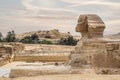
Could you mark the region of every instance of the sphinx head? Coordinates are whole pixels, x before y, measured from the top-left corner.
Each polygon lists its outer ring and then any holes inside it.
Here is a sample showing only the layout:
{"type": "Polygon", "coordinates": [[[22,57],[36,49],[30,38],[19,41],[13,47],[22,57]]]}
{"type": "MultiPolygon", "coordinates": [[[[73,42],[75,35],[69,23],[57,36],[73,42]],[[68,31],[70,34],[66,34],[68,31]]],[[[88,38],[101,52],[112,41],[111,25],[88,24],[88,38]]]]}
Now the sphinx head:
{"type": "Polygon", "coordinates": [[[98,16],[94,14],[86,14],[84,15],[80,15],[79,20],[78,18],[78,23],[76,27],[76,32],[80,32],[83,37],[87,36],[88,38],[92,38],[103,37],[103,33],[105,26],[105,25],[101,18],[98,16]]]}

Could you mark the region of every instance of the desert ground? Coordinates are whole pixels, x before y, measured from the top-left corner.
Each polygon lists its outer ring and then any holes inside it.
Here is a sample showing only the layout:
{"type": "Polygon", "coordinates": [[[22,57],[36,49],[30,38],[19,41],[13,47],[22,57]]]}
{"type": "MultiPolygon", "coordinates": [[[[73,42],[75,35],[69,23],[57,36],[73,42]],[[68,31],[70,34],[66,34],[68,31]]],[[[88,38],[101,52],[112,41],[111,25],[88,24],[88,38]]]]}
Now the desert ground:
{"type": "MultiPolygon", "coordinates": [[[[30,61],[32,62],[20,61],[14,61],[14,62],[6,64],[6,65],[0,67],[0,73],[1,77],[0,80],[120,80],[120,75],[106,75],[100,74],[98,75],[93,72],[92,74],[92,72],[87,74],[88,73],[82,74],[65,74],[67,73],[63,74],[51,74],[47,75],[49,74],[30,76],[26,76],[13,78],[8,78],[8,77],[10,74],[11,69],[16,69],[37,70],[47,70],[60,71],[62,72],[69,71],[70,67],[71,66],[64,66],[63,63],[65,62],[58,62],[59,66],[55,66],[55,62],[42,62],[38,61],[34,62],[30,61]]],[[[69,46],[55,45],[40,45],[36,44],[38,45],[32,44],[26,44],[25,47],[26,45],[25,49],[27,52],[32,51],[39,52],[39,55],[41,55],[41,52],[45,52],[43,53],[47,54],[51,53],[50,54],[55,56],[56,55],[60,54],[68,56],[70,55],[70,51],[72,51],[76,48],[74,46],[70,46],[69,48],[69,46]],[[58,51],[60,52],[61,50],[61,53],[58,53],[58,51]],[[38,50],[40,51],[37,51],[38,50]]],[[[22,52],[24,53],[19,53],[17,56],[23,55],[22,56],[27,54],[28,55],[36,55],[34,54],[28,53],[22,52]]]]}
{"type": "Polygon", "coordinates": [[[7,65],[0,66],[0,77],[9,77],[11,69],[27,69],[31,70],[32,69],[37,70],[41,69],[39,70],[55,70],[56,68],[56,71],[62,71],[64,72],[64,70],[70,67],[65,67],[62,65],[65,61],[69,59],[70,52],[74,50],[75,48],[74,46],[70,46],[54,45],[50,45],[34,44],[24,44],[25,46],[25,50],[22,52],[16,54],[13,62],[9,63],[5,64],[7,65]],[[55,66],[56,61],[57,62],[61,65],[58,67],[59,66],[55,66]],[[49,61],[51,62],[48,62],[49,61]]]}
{"type": "Polygon", "coordinates": [[[120,80],[120,75],[99,75],[85,74],[64,74],[66,75],[63,74],[61,75],[45,75],[30,77],[24,77],[9,79],[11,78],[7,79],[9,78],[0,78],[0,80],[120,80]]]}

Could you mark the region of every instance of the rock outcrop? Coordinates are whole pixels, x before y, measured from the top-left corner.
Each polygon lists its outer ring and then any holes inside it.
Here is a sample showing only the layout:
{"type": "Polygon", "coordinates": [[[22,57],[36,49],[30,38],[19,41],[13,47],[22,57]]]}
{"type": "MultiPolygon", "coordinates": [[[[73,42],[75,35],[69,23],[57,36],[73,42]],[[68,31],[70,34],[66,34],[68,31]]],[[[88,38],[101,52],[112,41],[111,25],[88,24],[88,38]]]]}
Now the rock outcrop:
{"type": "Polygon", "coordinates": [[[43,38],[56,39],[65,38],[69,36],[71,34],[67,33],[62,33],[57,30],[58,29],[54,29],[52,30],[40,31],[36,31],[30,32],[19,34],[16,36],[18,39],[22,39],[27,36],[30,36],[34,34],[37,34],[39,38],[43,38]]]}
{"type": "Polygon", "coordinates": [[[10,62],[14,60],[14,58],[15,54],[16,54],[24,50],[25,48],[23,44],[21,43],[1,43],[0,48],[0,66],[1,66],[10,62]]]}
{"type": "Polygon", "coordinates": [[[0,46],[0,66],[1,66],[10,62],[11,62],[12,59],[14,55],[13,50],[14,52],[13,46],[9,45],[3,45],[5,46],[0,46]]]}

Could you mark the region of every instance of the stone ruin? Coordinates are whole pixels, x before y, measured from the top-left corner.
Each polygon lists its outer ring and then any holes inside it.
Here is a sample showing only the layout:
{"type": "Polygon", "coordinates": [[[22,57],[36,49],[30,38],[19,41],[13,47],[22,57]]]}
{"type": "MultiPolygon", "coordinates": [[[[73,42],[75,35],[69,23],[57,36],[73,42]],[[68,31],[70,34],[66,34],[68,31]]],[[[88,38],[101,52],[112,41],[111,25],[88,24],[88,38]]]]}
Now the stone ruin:
{"type": "Polygon", "coordinates": [[[1,66],[13,61],[16,54],[24,50],[25,48],[25,46],[21,43],[1,43],[0,46],[0,66],[1,66]]]}
{"type": "MultiPolygon", "coordinates": [[[[91,14],[87,14],[85,15],[80,15],[76,29],[77,32],[81,32],[82,37],[80,41],[78,43],[75,49],[75,52],[70,55],[70,61],[69,59],[68,64],[72,66],[73,67],[77,67],[79,68],[87,66],[87,67],[96,68],[103,68],[107,69],[110,68],[109,71],[112,67],[113,70],[113,68],[120,69],[120,40],[116,40],[108,39],[103,37],[103,33],[105,28],[105,25],[101,18],[97,15],[91,14]]],[[[104,70],[103,72],[105,72],[104,70]]],[[[116,72],[117,74],[117,71],[116,72]]],[[[120,75],[120,72],[119,73],[120,75]]]]}

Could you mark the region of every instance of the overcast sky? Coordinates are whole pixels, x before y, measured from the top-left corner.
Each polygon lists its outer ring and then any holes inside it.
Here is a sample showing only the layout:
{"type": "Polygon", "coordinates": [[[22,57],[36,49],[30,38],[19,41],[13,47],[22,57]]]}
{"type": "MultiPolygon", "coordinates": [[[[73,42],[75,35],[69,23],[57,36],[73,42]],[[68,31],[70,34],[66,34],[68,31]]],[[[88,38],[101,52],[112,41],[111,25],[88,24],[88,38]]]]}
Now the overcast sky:
{"type": "Polygon", "coordinates": [[[119,33],[120,31],[120,0],[0,0],[0,32],[4,33],[3,34],[11,30],[15,30],[16,33],[20,33],[32,31],[42,30],[59,29],[59,31],[64,32],[71,32],[71,34],[78,35],[77,31],[76,33],[75,30],[76,25],[77,21],[77,17],[78,18],[80,14],[96,14],[100,16],[102,18],[106,25],[105,34],[112,34],[119,33]]]}

